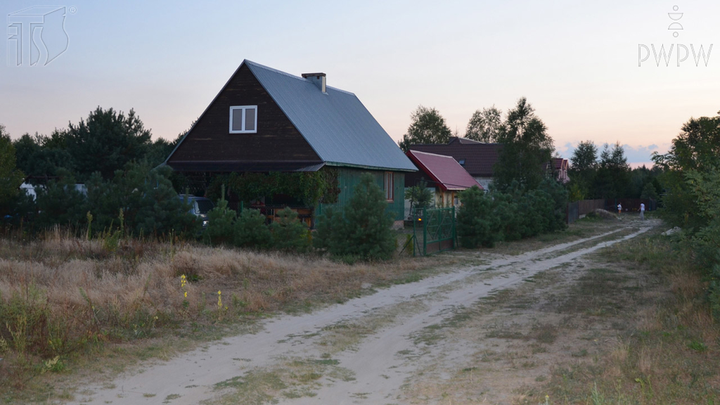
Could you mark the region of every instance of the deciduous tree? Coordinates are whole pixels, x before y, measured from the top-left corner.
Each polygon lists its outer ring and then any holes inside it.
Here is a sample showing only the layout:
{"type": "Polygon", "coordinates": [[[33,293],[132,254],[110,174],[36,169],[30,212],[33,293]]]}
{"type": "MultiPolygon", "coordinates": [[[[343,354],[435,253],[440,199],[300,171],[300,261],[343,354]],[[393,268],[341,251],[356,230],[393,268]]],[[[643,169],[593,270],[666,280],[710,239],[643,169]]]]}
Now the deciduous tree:
{"type": "Polygon", "coordinates": [[[573,196],[571,199],[575,200],[579,196],[593,196],[592,188],[598,165],[597,158],[597,148],[592,141],[584,141],[579,143],[570,159],[571,164],[568,173],[571,180],[570,188],[573,190],[573,196]]]}
{"type": "Polygon", "coordinates": [[[501,110],[498,109],[494,106],[488,108],[484,108],[475,112],[468,123],[466,131],[465,137],[474,140],[487,143],[492,143],[497,142],[503,127],[502,116],[501,110]]]}
{"type": "Polygon", "coordinates": [[[502,191],[508,188],[513,181],[517,181],[524,190],[536,189],[545,176],[544,165],[551,163],[551,158],[554,148],[552,139],[547,133],[545,125],[535,114],[534,110],[524,97],[519,99],[516,107],[508,112],[507,118],[497,142],[504,144],[494,169],[494,177],[493,184],[495,188],[502,191]]]}
{"type": "Polygon", "coordinates": [[[690,233],[707,225],[707,220],[698,214],[703,210],[699,205],[698,197],[693,191],[692,178],[688,178],[688,174],[692,172],[701,173],[716,172],[720,166],[720,111],[716,117],[708,117],[692,118],[683,125],[681,133],[672,141],[672,145],[667,154],[653,154],[653,161],[665,169],[665,173],[660,176],[660,180],[666,191],[662,198],[664,208],[662,212],[663,218],[673,225],[679,226],[686,229],[690,233]]]}
{"type": "Polygon", "coordinates": [[[445,120],[435,108],[427,108],[423,106],[419,106],[411,115],[411,123],[406,134],[403,136],[403,140],[398,144],[403,151],[408,151],[411,144],[442,144],[446,143],[450,140],[452,133],[445,120]]]}

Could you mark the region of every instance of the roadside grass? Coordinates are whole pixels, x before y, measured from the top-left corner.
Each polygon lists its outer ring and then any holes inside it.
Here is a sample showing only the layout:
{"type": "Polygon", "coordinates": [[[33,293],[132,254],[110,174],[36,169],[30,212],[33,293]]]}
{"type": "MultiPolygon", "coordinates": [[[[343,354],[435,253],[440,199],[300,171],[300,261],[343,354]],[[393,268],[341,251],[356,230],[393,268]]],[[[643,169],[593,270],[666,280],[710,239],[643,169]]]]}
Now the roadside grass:
{"type": "Polygon", "coordinates": [[[613,241],[631,234],[638,231],[640,229],[633,227],[625,227],[601,238],[597,238],[573,245],[567,249],[557,250],[543,257],[543,259],[562,256],[569,253],[598,245],[600,243],[613,241]]]}
{"type": "Polygon", "coordinates": [[[318,394],[315,392],[325,384],[332,384],[337,381],[351,381],[355,379],[353,372],[338,365],[339,361],[326,356],[319,359],[286,358],[272,368],[261,368],[250,370],[241,376],[237,376],[215,384],[217,394],[215,398],[201,402],[201,404],[258,405],[269,403],[277,403],[279,398],[295,399],[305,397],[314,397],[318,394]]]}
{"type": "MultiPolygon", "coordinates": [[[[567,363],[557,366],[542,392],[548,392],[553,404],[590,403],[594,405],[611,404],[716,404],[720,402],[720,327],[713,317],[708,304],[704,297],[705,283],[698,269],[693,267],[691,254],[683,249],[670,238],[657,235],[658,231],[653,235],[617,244],[596,255],[595,260],[622,267],[636,280],[629,279],[623,272],[602,267],[591,269],[577,284],[575,294],[561,306],[563,311],[581,313],[587,316],[621,315],[626,321],[615,326],[620,330],[617,343],[604,355],[589,361],[567,363]]],[[[573,357],[586,357],[586,353],[573,353],[573,357]]]]}
{"type": "Polygon", "coordinates": [[[407,301],[386,307],[379,311],[374,311],[373,313],[351,321],[344,321],[325,327],[321,337],[316,343],[323,352],[327,355],[333,354],[347,350],[353,350],[366,337],[391,324],[401,315],[405,315],[414,314],[427,309],[425,305],[417,301],[407,301]]]}
{"type": "Polygon", "coordinates": [[[563,243],[571,242],[577,240],[605,233],[625,226],[622,221],[612,220],[605,220],[590,218],[584,218],[572,224],[564,231],[542,234],[535,237],[515,241],[499,242],[492,248],[482,248],[474,250],[482,253],[497,254],[518,255],[528,251],[536,250],[563,243]]]}
{"type": "Polygon", "coordinates": [[[340,302],[374,291],[367,286],[384,286],[417,281],[431,274],[438,265],[449,260],[433,257],[347,265],[316,256],[205,247],[173,240],[164,241],[129,239],[80,239],[60,230],[53,230],[36,241],[23,242],[0,238],[0,403],[45,402],[61,397],[72,397],[74,393],[61,387],[75,375],[111,375],[140,360],[150,358],[167,358],[205,342],[235,333],[258,331],[256,321],[279,311],[306,312],[320,305],[340,302]]]}
{"type": "Polygon", "coordinates": [[[535,274],[517,287],[498,291],[469,308],[457,308],[455,315],[458,322],[450,324],[453,319],[429,326],[412,337],[422,348],[449,340],[476,342],[476,348],[455,363],[437,363],[419,372],[408,394],[412,403],[444,403],[444,392],[456,392],[452,403],[511,403],[528,405],[549,404],[717,404],[720,391],[720,367],[718,361],[720,334],[703,297],[705,282],[691,266],[692,258],[669,239],[659,235],[664,229],[658,226],[644,234],[601,250],[578,261],[535,274]],[[453,378],[438,377],[449,373],[453,378]]]}
{"type": "MultiPolygon", "coordinates": [[[[141,360],[152,358],[166,359],[204,343],[232,334],[258,332],[257,321],[280,311],[295,313],[309,312],[317,306],[340,302],[395,284],[411,283],[469,261],[475,263],[485,253],[522,252],[606,232],[620,225],[614,222],[577,222],[568,231],[524,241],[505,243],[500,249],[467,251],[456,254],[410,259],[404,257],[389,262],[346,264],[311,255],[298,255],[207,247],[175,240],[127,239],[112,235],[90,240],[75,237],[69,232],[58,229],[47,232],[35,241],[0,239],[0,345],[0,403],[65,401],[83,393],[73,391],[73,381],[86,376],[109,378],[141,360]]],[[[388,320],[374,319],[370,325],[353,325],[334,334],[337,341],[327,341],[328,351],[333,352],[355,345],[360,330],[369,326],[371,332],[381,327],[388,320]]]]}

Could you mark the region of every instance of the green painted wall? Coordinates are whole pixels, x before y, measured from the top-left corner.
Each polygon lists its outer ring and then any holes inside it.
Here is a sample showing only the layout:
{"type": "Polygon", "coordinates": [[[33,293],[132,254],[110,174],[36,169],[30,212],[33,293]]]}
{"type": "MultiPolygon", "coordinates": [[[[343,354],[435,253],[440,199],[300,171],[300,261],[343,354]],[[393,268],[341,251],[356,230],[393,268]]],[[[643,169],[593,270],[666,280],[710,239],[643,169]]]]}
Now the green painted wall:
{"type": "MultiPolygon", "coordinates": [[[[337,204],[333,204],[334,206],[343,207],[347,204],[351,197],[355,186],[359,183],[361,174],[368,172],[375,176],[376,184],[383,190],[383,181],[384,171],[377,171],[347,168],[337,168],[340,192],[337,204]]],[[[404,173],[400,172],[394,172],[394,200],[388,203],[388,211],[393,213],[394,220],[403,220],[404,210],[404,173]]],[[[315,213],[321,216],[323,208],[330,206],[327,204],[320,204],[319,211],[315,213]]]]}

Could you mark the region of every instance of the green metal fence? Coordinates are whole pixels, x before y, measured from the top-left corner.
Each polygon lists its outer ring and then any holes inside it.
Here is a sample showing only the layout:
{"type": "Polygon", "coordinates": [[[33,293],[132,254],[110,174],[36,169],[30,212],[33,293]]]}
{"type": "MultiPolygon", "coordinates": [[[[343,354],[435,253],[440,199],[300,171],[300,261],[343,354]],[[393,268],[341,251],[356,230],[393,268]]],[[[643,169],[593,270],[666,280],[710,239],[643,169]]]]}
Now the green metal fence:
{"type": "Polygon", "coordinates": [[[455,207],[450,208],[424,209],[416,211],[413,217],[414,245],[413,255],[427,255],[456,248],[456,234],[455,207]]]}

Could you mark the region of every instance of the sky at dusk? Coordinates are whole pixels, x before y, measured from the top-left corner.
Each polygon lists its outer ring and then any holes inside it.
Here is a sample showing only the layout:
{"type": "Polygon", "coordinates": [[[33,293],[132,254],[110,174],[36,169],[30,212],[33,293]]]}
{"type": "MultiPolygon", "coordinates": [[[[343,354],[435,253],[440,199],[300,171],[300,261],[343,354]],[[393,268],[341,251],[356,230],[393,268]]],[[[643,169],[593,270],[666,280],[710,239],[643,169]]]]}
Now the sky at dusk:
{"type": "Polygon", "coordinates": [[[0,5],[7,32],[0,44],[6,60],[0,67],[0,121],[14,139],[27,132],[45,134],[86,117],[97,106],[125,111],[133,108],[154,137],[175,138],[197,118],[245,58],[298,76],[305,72],[326,72],[328,85],[354,92],[395,141],[401,139],[410,123],[410,114],[420,105],[437,108],[452,130],[462,135],[473,112],[484,107],[512,108],[519,97],[526,97],[545,124],[559,154],[568,159],[579,141],[590,140],[598,144],[621,142],[631,164],[649,163],[651,151],[664,153],[689,117],[715,116],[720,109],[720,1],[669,1],[544,2],[422,1],[368,0],[360,2],[316,1],[78,1],[16,13],[41,2],[4,0],[0,5]],[[31,50],[33,42],[16,34],[40,12],[49,13],[33,40],[45,47],[31,50]],[[55,21],[58,7],[65,13],[64,26],[55,21]],[[26,53],[18,58],[18,46],[26,53]]]}

